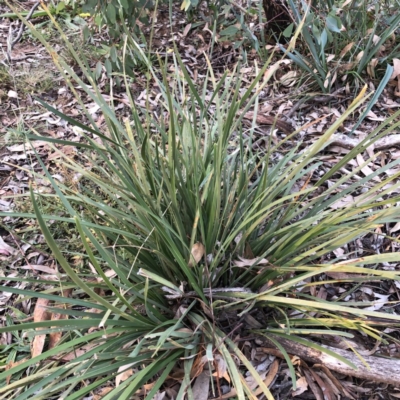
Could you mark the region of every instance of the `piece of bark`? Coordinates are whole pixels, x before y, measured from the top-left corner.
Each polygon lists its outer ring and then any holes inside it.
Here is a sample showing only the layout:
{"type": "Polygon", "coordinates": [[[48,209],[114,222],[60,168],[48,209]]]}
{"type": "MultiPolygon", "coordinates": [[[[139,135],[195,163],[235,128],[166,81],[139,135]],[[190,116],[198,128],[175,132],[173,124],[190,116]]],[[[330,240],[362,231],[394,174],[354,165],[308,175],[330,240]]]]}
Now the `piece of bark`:
{"type": "MultiPolygon", "coordinates": [[[[400,387],[400,383],[399,379],[400,373],[400,360],[392,358],[388,359],[372,356],[362,356],[365,364],[358,357],[354,352],[340,349],[329,346],[322,346],[325,348],[345,358],[356,366],[356,370],[334,357],[322,352],[301,344],[282,338],[274,336],[274,339],[278,341],[290,355],[295,355],[308,362],[316,364],[322,364],[331,371],[335,371],[342,374],[359,378],[375,382],[381,382],[400,387]]],[[[271,347],[276,348],[271,341],[270,343],[271,347]]]]}
{"type": "MultiPolygon", "coordinates": [[[[358,145],[362,140],[351,138],[343,134],[334,134],[329,141],[329,145],[335,145],[347,149],[352,149],[358,145]]],[[[382,150],[400,145],[400,135],[389,135],[391,136],[384,137],[371,144],[375,150],[382,150]]]]}

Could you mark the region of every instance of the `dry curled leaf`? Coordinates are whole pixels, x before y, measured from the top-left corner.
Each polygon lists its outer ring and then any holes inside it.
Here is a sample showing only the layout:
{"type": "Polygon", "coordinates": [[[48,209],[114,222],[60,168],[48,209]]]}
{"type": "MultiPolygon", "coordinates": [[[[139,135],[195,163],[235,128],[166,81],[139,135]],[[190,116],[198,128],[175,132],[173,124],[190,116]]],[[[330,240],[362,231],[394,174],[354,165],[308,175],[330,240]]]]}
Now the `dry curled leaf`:
{"type": "Polygon", "coordinates": [[[205,252],[205,248],[203,244],[199,242],[198,242],[194,244],[191,250],[191,256],[188,264],[190,268],[191,267],[195,265],[200,261],[203,256],[205,252]]]}

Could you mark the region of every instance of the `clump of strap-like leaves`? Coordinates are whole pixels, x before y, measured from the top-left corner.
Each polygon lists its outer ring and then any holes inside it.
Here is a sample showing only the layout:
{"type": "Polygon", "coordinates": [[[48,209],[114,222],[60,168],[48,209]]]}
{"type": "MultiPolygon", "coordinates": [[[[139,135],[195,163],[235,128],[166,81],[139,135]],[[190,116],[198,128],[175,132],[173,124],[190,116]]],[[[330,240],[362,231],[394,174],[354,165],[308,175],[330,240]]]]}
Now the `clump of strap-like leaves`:
{"type": "MultiPolygon", "coordinates": [[[[363,100],[361,93],[345,113],[310,147],[288,146],[289,137],[277,145],[270,144],[263,152],[252,147],[255,123],[244,133],[242,119],[246,110],[257,106],[258,92],[267,84],[274,67],[265,75],[267,64],[246,91],[241,91],[240,72],[227,73],[217,81],[210,69],[200,88],[194,84],[180,59],[173,58],[174,71],[183,71],[168,77],[166,67],[161,78],[147,63],[161,94],[157,113],[139,108],[127,89],[132,115],[122,123],[81,61],[77,59],[90,85],[85,84],[61,58],[56,61],[73,89],[72,81],[80,85],[103,112],[107,133],[97,127],[88,111],[86,115],[91,124],[86,125],[43,103],[46,108],[81,130],[83,137],[80,144],[36,135],[29,140],[47,140],[50,145],[75,145],[79,150],[79,162],[63,157],[64,166],[82,179],[74,188],[56,182],[39,157],[38,159],[66,213],[62,216],[42,214],[39,203],[47,199],[32,190],[31,197],[37,220],[63,274],[57,286],[71,289],[70,297],[64,297],[56,290],[17,289],[10,285],[3,289],[27,298],[44,298],[51,302],[50,312],[61,314],[65,318],[16,324],[0,328],[0,332],[24,331],[31,336],[62,332],[58,344],[31,359],[19,360],[8,370],[0,373],[0,379],[10,377],[9,385],[0,388],[3,398],[18,393],[18,399],[51,398],[80,399],[105,387],[109,388],[103,399],[129,399],[136,393],[150,400],[169,380],[171,375],[180,376],[177,398],[191,392],[194,379],[203,370],[224,367],[224,375],[239,399],[250,398],[252,390],[241,374],[249,372],[259,391],[271,399],[272,395],[233,337],[251,331],[260,338],[266,335],[272,340],[283,337],[325,350],[313,342],[305,342],[301,334],[332,334],[349,337],[354,329],[373,334],[371,323],[361,321],[358,316],[374,316],[398,321],[397,315],[360,309],[357,305],[328,302],[310,295],[302,296],[298,287],[327,271],[351,273],[376,279],[399,279],[393,272],[368,267],[381,262],[399,260],[399,254],[379,254],[339,264],[335,259],[320,265],[322,257],[381,224],[398,220],[397,197],[384,200],[385,188],[397,176],[377,181],[373,179],[400,162],[394,161],[367,177],[353,182],[352,178],[363,166],[327,185],[329,179],[338,175],[342,167],[386,133],[385,128],[397,118],[397,113],[346,155],[324,175],[308,185],[310,175],[319,165],[318,155],[335,131],[363,100]],[[82,270],[73,267],[51,234],[48,220],[66,221],[76,225],[84,246],[82,270]],[[265,316],[258,329],[245,324],[236,330],[239,319],[255,309],[254,318],[265,316]],[[342,198],[366,187],[370,190],[350,206],[337,205],[342,198]],[[231,324],[226,322],[228,312],[231,324]]],[[[126,43],[148,62],[140,47],[128,38],[126,43]]],[[[287,356],[292,378],[296,381],[293,367],[287,356]]],[[[209,380],[222,379],[218,371],[209,380]]],[[[217,396],[216,385],[210,384],[210,390],[217,396]]],[[[315,278],[314,285],[324,284],[315,278]]],[[[345,363],[352,363],[336,355],[345,363]]]]}

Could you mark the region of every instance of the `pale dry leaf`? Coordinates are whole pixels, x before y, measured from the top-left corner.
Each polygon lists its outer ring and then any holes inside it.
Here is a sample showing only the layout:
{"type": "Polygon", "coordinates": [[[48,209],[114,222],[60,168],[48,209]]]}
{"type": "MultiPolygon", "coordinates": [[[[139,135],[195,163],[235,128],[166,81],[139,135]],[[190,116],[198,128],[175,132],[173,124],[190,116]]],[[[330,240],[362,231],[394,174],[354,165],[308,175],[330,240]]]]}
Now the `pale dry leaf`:
{"type": "Polygon", "coordinates": [[[272,76],[282,67],[280,66],[283,61],[282,59],[271,66],[265,71],[264,76],[264,81],[269,81],[272,76]]]}
{"type": "Polygon", "coordinates": [[[298,81],[298,72],[296,71],[289,71],[280,78],[280,83],[285,86],[290,87],[297,83],[298,81]]]}
{"type": "Polygon", "coordinates": [[[190,268],[191,267],[192,267],[198,263],[202,258],[205,252],[205,248],[203,244],[199,242],[198,242],[194,244],[191,250],[191,256],[188,264],[190,268]]]}
{"type": "Polygon", "coordinates": [[[364,54],[364,51],[361,51],[356,57],[356,61],[359,62],[360,62],[360,61],[362,58],[364,54]]]}
{"type": "Polygon", "coordinates": [[[31,347],[31,354],[32,358],[33,358],[41,354],[42,354],[45,342],[46,336],[45,334],[40,334],[42,335],[36,335],[33,340],[31,347]]]}
{"type": "Polygon", "coordinates": [[[2,237],[0,235],[0,255],[4,255],[7,256],[12,255],[16,255],[18,252],[19,251],[15,249],[6,243],[4,241],[2,237]]]}
{"type": "Polygon", "coordinates": [[[354,204],[355,202],[355,200],[352,195],[346,195],[330,205],[330,208],[335,209],[341,208],[348,207],[354,204]]]}
{"type": "MultiPolygon", "coordinates": [[[[279,370],[279,366],[280,362],[278,359],[275,359],[270,366],[269,370],[267,374],[263,380],[265,385],[269,387],[275,379],[279,370]]],[[[258,396],[263,393],[263,389],[259,387],[255,392],[254,395],[258,396]]]]}
{"type": "Polygon", "coordinates": [[[9,98],[13,98],[17,99],[18,97],[18,96],[17,92],[13,91],[14,90],[9,90],[8,95],[9,98]]]}
{"type": "Polygon", "coordinates": [[[394,58],[393,61],[393,71],[390,80],[392,80],[399,76],[400,74],[400,59],[394,58]]]}
{"type": "Polygon", "coordinates": [[[330,82],[331,88],[337,79],[337,72],[335,71],[332,78],[330,82]]]}
{"type": "Polygon", "coordinates": [[[54,152],[49,155],[48,156],[48,161],[57,159],[61,158],[65,156],[73,156],[76,152],[76,148],[73,146],[67,145],[69,146],[63,146],[58,149],[54,152]]]}
{"type": "Polygon", "coordinates": [[[46,146],[48,145],[48,143],[44,141],[34,141],[28,145],[26,144],[18,144],[6,147],[8,148],[6,149],[12,152],[24,152],[28,150],[32,147],[36,148],[46,146]]]}
{"type": "Polygon", "coordinates": [[[353,46],[355,42],[351,42],[345,46],[340,53],[340,58],[344,57],[344,55],[345,55],[350,51],[353,46]]]}
{"type": "Polygon", "coordinates": [[[152,382],[152,383],[142,385],[142,387],[138,390],[137,390],[135,394],[139,396],[143,396],[147,394],[154,386],[156,382],[152,382]]]}
{"type": "MultiPolygon", "coordinates": [[[[380,40],[381,39],[380,36],[374,34],[373,37],[372,41],[375,46],[380,40]]],[[[372,34],[374,31],[375,30],[371,28],[367,30],[367,34],[372,34]]]]}
{"type": "Polygon", "coordinates": [[[395,226],[390,229],[389,233],[394,233],[400,230],[400,222],[399,222],[395,224],[395,226]]]}
{"type": "Polygon", "coordinates": [[[192,389],[193,395],[194,400],[207,400],[209,395],[210,378],[208,372],[209,371],[204,371],[197,377],[192,389]]]}
{"type": "Polygon", "coordinates": [[[334,250],[333,249],[333,253],[334,253],[336,257],[340,257],[344,255],[345,252],[343,248],[338,248],[334,250]]]}
{"type": "Polygon", "coordinates": [[[49,312],[48,313],[47,308],[50,302],[50,300],[45,298],[38,298],[35,307],[33,316],[34,322],[40,322],[42,321],[49,320],[51,316],[49,312]]]}
{"type": "Polygon", "coordinates": [[[166,395],[166,394],[165,390],[164,392],[157,391],[159,392],[155,393],[154,398],[153,396],[152,400],[164,400],[166,395]]]}
{"type": "Polygon", "coordinates": [[[387,302],[391,294],[387,295],[383,295],[378,293],[374,293],[374,297],[380,299],[376,301],[375,301],[373,305],[366,308],[364,310],[376,311],[382,308],[387,302]]]}
{"type": "Polygon", "coordinates": [[[252,259],[246,259],[241,257],[237,257],[240,259],[233,262],[235,266],[242,267],[249,267],[255,265],[265,265],[269,264],[268,260],[264,258],[259,260],[260,259],[256,258],[252,259]],[[257,262],[258,259],[259,261],[257,262]]]}
{"type": "MultiPolygon", "coordinates": [[[[61,331],[59,332],[51,332],[49,335],[49,340],[48,349],[52,349],[53,348],[57,345],[60,340],[62,336],[62,332],[61,331]]],[[[59,313],[52,313],[51,318],[52,322],[54,320],[63,320],[68,319],[68,315],[59,313]]]]}
{"type": "Polygon", "coordinates": [[[308,387],[307,379],[303,376],[296,381],[296,390],[292,392],[292,396],[295,397],[300,395],[306,391],[307,391],[308,387]]]}
{"type": "Polygon", "coordinates": [[[237,394],[236,389],[232,388],[229,392],[224,394],[220,396],[215,398],[211,398],[210,400],[230,400],[228,399],[236,398],[237,394]]]}
{"type": "MultiPolygon", "coordinates": [[[[361,169],[361,170],[364,174],[366,176],[372,175],[373,173],[372,169],[367,165],[364,165],[361,169]]],[[[360,166],[364,164],[365,164],[365,162],[363,156],[360,154],[358,154],[356,158],[357,160],[358,165],[360,166]]],[[[376,176],[372,179],[378,182],[381,182],[380,178],[377,176],[376,176]]]]}
{"type": "Polygon", "coordinates": [[[182,37],[183,36],[184,37],[186,37],[190,30],[192,26],[192,24],[190,23],[186,25],[183,31],[182,37]]]}
{"type": "MultiPolygon", "coordinates": [[[[46,308],[49,304],[51,300],[43,298],[38,298],[37,302],[35,307],[33,316],[34,322],[40,322],[49,320],[51,316],[49,312],[48,312],[46,308]]],[[[46,334],[36,335],[33,340],[31,346],[31,354],[32,358],[33,358],[41,354],[43,350],[46,337],[46,334]]],[[[44,328],[37,328],[38,331],[44,328]]]]}
{"type": "Polygon", "coordinates": [[[373,58],[369,63],[367,66],[367,71],[368,75],[372,77],[373,79],[375,76],[375,68],[378,64],[379,60],[378,58],[373,58]]]}
{"type": "Polygon", "coordinates": [[[114,389],[113,387],[107,386],[109,387],[104,387],[102,388],[93,396],[93,400],[100,400],[104,398],[108,393],[114,389]]]}
{"type": "Polygon", "coordinates": [[[225,360],[221,355],[217,354],[214,359],[214,365],[216,366],[216,370],[213,374],[213,376],[217,377],[219,379],[223,378],[228,381],[229,384],[230,382],[230,377],[227,371],[227,365],[225,360]]]}
{"type": "Polygon", "coordinates": [[[310,369],[311,374],[318,385],[322,391],[325,399],[329,400],[333,400],[334,398],[334,394],[332,391],[331,387],[324,382],[324,381],[314,370],[310,369]]]}
{"type": "Polygon", "coordinates": [[[129,364],[127,364],[118,368],[118,372],[121,372],[116,376],[115,380],[115,384],[117,388],[121,383],[122,382],[129,378],[129,377],[133,375],[133,368],[131,368],[129,367],[135,364],[133,363],[129,364]]]}
{"type": "Polygon", "coordinates": [[[329,54],[326,60],[327,64],[328,63],[333,60],[335,59],[336,55],[334,54],[329,54]]]}
{"type": "MultiPolygon", "coordinates": [[[[259,385],[256,379],[253,375],[248,372],[248,374],[245,379],[246,384],[249,389],[253,391],[259,386],[259,385]]],[[[258,372],[258,379],[259,377],[263,382],[267,374],[267,371],[261,371],[263,372],[258,372]]],[[[258,393],[259,394],[263,392],[260,388],[256,390],[258,391],[253,392],[256,394],[258,393]]]]}
{"type": "MultiPolygon", "coordinates": [[[[12,362],[12,361],[7,364],[5,368],[6,371],[11,369],[28,360],[27,359],[26,357],[18,361],[14,362],[12,362]]],[[[6,381],[7,385],[9,384],[12,377],[12,375],[10,375],[6,377],[6,381]]]]}
{"type": "Polygon", "coordinates": [[[352,3],[353,0],[346,0],[342,5],[341,7],[343,8],[349,4],[352,3]]]}
{"type": "Polygon", "coordinates": [[[279,370],[280,361],[277,359],[276,358],[272,364],[264,381],[264,384],[268,387],[270,386],[275,379],[279,370]]]}
{"type": "Polygon", "coordinates": [[[50,274],[54,274],[54,275],[58,273],[58,271],[50,267],[42,265],[37,265],[31,264],[29,265],[25,265],[18,268],[26,270],[40,271],[43,272],[50,274]]]}

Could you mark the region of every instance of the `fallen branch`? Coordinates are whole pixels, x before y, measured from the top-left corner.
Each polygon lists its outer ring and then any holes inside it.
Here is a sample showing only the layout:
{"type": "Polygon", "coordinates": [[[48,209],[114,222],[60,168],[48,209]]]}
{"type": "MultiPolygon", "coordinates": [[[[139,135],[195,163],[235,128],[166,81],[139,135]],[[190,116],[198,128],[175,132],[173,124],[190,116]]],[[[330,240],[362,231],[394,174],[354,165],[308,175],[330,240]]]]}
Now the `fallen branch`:
{"type": "MultiPolygon", "coordinates": [[[[295,355],[304,360],[316,364],[322,364],[331,371],[335,371],[341,374],[355,377],[375,382],[382,382],[400,387],[399,377],[400,375],[400,360],[391,358],[391,359],[382,358],[374,356],[361,356],[366,364],[365,365],[354,352],[340,349],[329,346],[323,346],[323,347],[336,353],[354,364],[358,368],[355,370],[339,360],[327,354],[295,342],[289,340],[274,336],[274,339],[278,341],[290,355],[295,355]]],[[[269,341],[269,343],[273,349],[270,349],[275,356],[284,357],[273,343],[269,341]]],[[[267,354],[269,349],[264,349],[267,354]]]]}
{"type": "MultiPolygon", "coordinates": [[[[340,147],[348,149],[352,149],[361,143],[362,140],[351,138],[343,134],[336,134],[332,136],[329,145],[336,145],[340,147]]],[[[386,137],[382,138],[371,144],[375,150],[381,150],[389,148],[400,145],[400,135],[391,135],[386,137]]]]}

